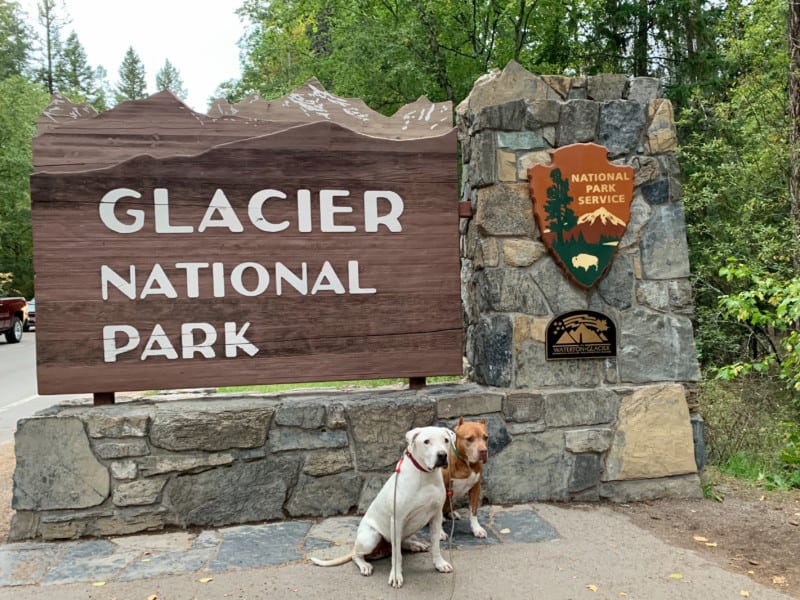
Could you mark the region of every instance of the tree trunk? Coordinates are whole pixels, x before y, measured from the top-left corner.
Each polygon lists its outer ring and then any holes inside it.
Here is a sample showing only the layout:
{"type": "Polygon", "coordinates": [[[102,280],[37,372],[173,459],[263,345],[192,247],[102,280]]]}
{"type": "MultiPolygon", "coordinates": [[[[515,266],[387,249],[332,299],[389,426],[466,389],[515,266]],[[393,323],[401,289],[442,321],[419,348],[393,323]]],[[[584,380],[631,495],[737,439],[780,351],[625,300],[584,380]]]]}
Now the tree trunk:
{"type": "Polygon", "coordinates": [[[790,11],[789,18],[789,50],[790,54],[789,75],[789,110],[790,120],[789,143],[790,170],[789,187],[790,212],[792,231],[792,255],[795,272],[800,271],[800,0],[789,0],[790,11]]]}

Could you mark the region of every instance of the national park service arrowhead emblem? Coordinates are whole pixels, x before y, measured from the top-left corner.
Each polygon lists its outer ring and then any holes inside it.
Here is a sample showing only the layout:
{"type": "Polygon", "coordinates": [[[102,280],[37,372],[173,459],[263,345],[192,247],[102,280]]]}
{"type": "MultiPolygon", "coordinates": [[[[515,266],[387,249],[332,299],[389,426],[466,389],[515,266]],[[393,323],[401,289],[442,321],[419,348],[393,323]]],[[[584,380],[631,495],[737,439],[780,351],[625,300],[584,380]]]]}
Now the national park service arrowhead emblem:
{"type": "Polygon", "coordinates": [[[552,165],[534,165],[528,170],[529,182],[535,217],[544,243],[571,280],[585,289],[593,287],[609,268],[628,225],[634,185],[634,171],[632,167],[612,164],[607,159],[608,149],[595,143],[567,145],[554,151],[552,165]]]}

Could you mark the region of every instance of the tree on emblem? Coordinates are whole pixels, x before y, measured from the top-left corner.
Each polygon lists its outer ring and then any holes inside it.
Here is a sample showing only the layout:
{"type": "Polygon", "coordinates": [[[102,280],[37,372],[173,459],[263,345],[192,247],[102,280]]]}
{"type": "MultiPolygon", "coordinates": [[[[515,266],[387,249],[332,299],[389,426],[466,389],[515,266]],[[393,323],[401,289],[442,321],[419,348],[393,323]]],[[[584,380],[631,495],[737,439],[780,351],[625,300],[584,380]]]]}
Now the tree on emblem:
{"type": "Polygon", "coordinates": [[[577,225],[577,218],[574,212],[569,206],[574,199],[568,194],[568,180],[562,179],[560,169],[556,168],[551,171],[550,177],[553,183],[547,190],[547,195],[548,201],[544,206],[550,230],[556,233],[558,244],[564,244],[563,234],[577,225]]]}

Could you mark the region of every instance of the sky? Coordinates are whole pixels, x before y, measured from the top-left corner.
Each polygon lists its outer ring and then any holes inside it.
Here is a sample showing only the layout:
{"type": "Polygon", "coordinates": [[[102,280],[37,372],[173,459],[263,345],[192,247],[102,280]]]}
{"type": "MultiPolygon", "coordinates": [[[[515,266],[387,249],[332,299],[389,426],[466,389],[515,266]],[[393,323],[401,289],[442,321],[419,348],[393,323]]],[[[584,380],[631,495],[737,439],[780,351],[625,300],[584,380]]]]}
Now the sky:
{"type": "MultiPolygon", "coordinates": [[[[149,95],[156,92],[155,77],[167,58],[179,72],[189,96],[185,101],[192,109],[203,113],[207,112],[208,100],[221,82],[240,78],[238,41],[244,32],[244,25],[234,11],[241,6],[243,0],[213,0],[206,2],[193,0],[63,0],[67,15],[72,20],[62,29],[62,41],[74,30],[87,54],[87,60],[92,69],[102,65],[106,70],[108,81],[113,88],[118,83],[120,66],[128,47],[133,47],[144,65],[149,95]]],[[[37,0],[21,0],[20,4],[30,17],[29,22],[37,23],[37,0]]]]}

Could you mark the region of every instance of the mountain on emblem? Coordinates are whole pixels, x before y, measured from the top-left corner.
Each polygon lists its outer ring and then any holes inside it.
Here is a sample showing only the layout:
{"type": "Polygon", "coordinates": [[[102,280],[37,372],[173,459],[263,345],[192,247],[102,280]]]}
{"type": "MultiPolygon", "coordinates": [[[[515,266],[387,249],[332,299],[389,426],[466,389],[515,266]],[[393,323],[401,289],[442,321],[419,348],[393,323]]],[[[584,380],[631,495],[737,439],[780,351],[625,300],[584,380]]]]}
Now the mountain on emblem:
{"type": "Polygon", "coordinates": [[[605,147],[590,143],[565,146],[553,152],[552,166],[534,165],[528,172],[535,216],[545,245],[568,276],[581,287],[588,289],[595,285],[610,267],[630,218],[630,205],[633,198],[634,176],[632,167],[612,164],[607,159],[608,152],[605,147]]]}

